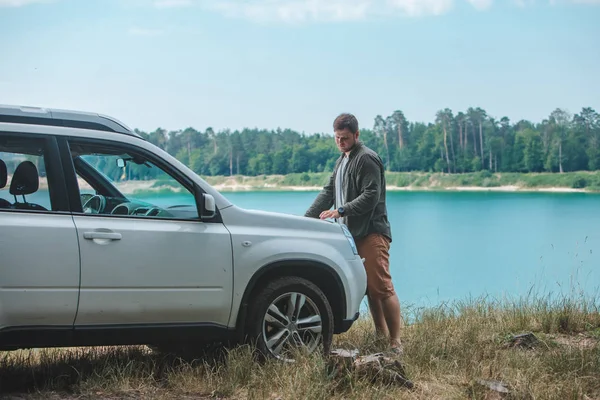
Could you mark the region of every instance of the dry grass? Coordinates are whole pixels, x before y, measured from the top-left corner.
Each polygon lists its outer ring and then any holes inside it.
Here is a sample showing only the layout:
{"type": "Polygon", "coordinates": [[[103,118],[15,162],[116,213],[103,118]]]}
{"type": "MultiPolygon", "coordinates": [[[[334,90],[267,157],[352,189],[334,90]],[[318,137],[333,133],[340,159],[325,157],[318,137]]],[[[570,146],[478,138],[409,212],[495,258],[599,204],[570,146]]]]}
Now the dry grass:
{"type": "MultiPolygon", "coordinates": [[[[370,381],[351,375],[335,378],[328,374],[327,360],[320,356],[302,357],[295,365],[273,362],[259,363],[253,360],[252,351],[246,346],[210,353],[195,360],[186,360],[153,352],[145,347],[88,348],[25,351],[0,353],[0,393],[21,398],[131,398],[160,399],[164,398],[293,399],[488,399],[500,398],[521,399],[600,399],[600,315],[598,302],[565,300],[558,302],[543,301],[500,305],[482,301],[444,305],[432,309],[407,311],[410,322],[403,330],[405,353],[403,363],[415,387],[411,390],[370,381]],[[511,335],[526,331],[533,331],[541,342],[533,349],[522,349],[505,346],[511,335]],[[511,392],[507,395],[502,395],[475,384],[478,379],[502,381],[511,392]]],[[[362,318],[349,332],[335,338],[335,347],[356,348],[363,354],[384,350],[374,336],[371,321],[362,318]]]]}

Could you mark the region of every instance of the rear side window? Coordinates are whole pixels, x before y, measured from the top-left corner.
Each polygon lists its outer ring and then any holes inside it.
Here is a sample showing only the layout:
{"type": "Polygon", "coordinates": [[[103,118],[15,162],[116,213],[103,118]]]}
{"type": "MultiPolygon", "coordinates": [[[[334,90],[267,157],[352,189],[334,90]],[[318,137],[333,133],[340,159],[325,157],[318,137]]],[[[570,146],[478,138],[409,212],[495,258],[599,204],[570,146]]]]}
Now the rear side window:
{"type": "Polygon", "coordinates": [[[41,139],[22,138],[0,135],[0,211],[4,210],[47,211],[52,210],[45,162],[46,148],[45,141],[41,139]]]}

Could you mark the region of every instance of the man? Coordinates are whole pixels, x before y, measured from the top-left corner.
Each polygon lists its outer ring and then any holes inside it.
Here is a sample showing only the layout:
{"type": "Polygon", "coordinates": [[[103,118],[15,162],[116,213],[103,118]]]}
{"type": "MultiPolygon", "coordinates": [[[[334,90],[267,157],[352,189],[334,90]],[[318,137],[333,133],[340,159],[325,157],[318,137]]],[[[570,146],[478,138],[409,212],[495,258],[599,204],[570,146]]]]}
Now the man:
{"type": "Polygon", "coordinates": [[[359,141],[358,120],[351,114],[341,114],[333,122],[336,144],[342,153],[337,161],[329,182],[322,190],[304,216],[323,219],[332,218],[346,225],[354,237],[360,256],[365,259],[365,267],[367,275],[367,297],[377,333],[390,341],[390,348],[400,354],[402,350],[400,339],[401,322],[400,305],[392,283],[389,268],[389,249],[391,242],[391,231],[386,208],[386,192],[385,169],[383,163],[378,155],[359,141]],[[336,206],[331,210],[332,205],[336,206]]]}

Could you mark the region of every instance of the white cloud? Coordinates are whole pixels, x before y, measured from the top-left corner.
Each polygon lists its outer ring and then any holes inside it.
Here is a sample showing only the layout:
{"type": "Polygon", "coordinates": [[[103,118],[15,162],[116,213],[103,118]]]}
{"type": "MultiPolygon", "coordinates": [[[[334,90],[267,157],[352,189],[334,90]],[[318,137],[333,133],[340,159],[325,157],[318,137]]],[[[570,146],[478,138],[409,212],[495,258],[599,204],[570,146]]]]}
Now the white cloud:
{"type": "Polygon", "coordinates": [[[0,7],[19,7],[28,5],[36,3],[47,3],[51,1],[49,0],[0,0],[0,7]]]}
{"type": "Polygon", "coordinates": [[[192,0],[155,0],[153,5],[157,8],[178,8],[191,6],[193,4],[192,0]]]}
{"type": "MultiPolygon", "coordinates": [[[[196,5],[208,10],[217,12],[227,17],[243,19],[259,23],[270,22],[277,22],[294,24],[308,22],[334,22],[362,20],[375,16],[383,16],[400,15],[411,17],[439,16],[450,12],[456,3],[467,2],[478,11],[483,11],[491,8],[495,0],[120,0],[132,2],[136,1],[151,4],[156,8],[161,9],[190,7],[196,5]]],[[[548,4],[553,4],[560,1],[564,2],[586,4],[600,4],[600,0],[537,0],[537,2],[548,4]]],[[[536,0],[511,0],[516,4],[523,7],[534,4],[536,0]]],[[[45,0],[0,0],[0,2],[28,2],[45,0]]]]}
{"type": "Polygon", "coordinates": [[[137,36],[153,37],[163,35],[164,31],[156,29],[151,29],[136,27],[131,27],[128,32],[130,35],[137,36]]]}
{"type": "Polygon", "coordinates": [[[252,0],[246,1],[224,0],[218,1],[204,1],[205,6],[218,11],[229,17],[243,18],[259,22],[276,21],[295,23],[309,21],[342,21],[363,19],[369,10],[372,0],[252,0]]]}
{"type": "Polygon", "coordinates": [[[468,0],[469,3],[474,7],[479,10],[485,10],[491,7],[493,0],[468,0]]]}
{"type": "Polygon", "coordinates": [[[387,2],[391,7],[399,9],[404,13],[409,16],[415,17],[429,15],[440,15],[449,11],[453,5],[453,0],[388,0],[387,2]]]}
{"type": "MultiPolygon", "coordinates": [[[[552,5],[568,3],[572,4],[595,5],[600,5],[600,0],[548,0],[544,1],[537,1],[539,3],[546,3],[552,5]]],[[[535,4],[536,0],[513,0],[516,5],[523,7],[535,4]]]]}
{"type": "MultiPolygon", "coordinates": [[[[455,0],[245,0],[197,0],[203,6],[221,13],[229,17],[246,19],[259,22],[277,21],[281,22],[296,23],[311,21],[347,21],[360,20],[375,15],[385,16],[398,13],[410,17],[417,17],[442,15],[450,11],[454,5],[455,0]]],[[[480,11],[490,7],[494,0],[466,0],[480,11]]]]}

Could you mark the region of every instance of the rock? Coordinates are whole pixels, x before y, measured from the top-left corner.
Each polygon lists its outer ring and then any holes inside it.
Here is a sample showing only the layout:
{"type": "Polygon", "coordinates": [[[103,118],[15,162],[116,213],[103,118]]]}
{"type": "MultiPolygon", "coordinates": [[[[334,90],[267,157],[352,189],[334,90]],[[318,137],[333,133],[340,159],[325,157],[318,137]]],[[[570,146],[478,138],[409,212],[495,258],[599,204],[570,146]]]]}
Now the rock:
{"type": "Polygon", "coordinates": [[[518,347],[530,349],[534,349],[540,342],[538,338],[531,332],[523,333],[522,334],[512,335],[507,344],[508,347],[518,347]]]}
{"type": "Polygon", "coordinates": [[[345,373],[353,369],[353,365],[358,355],[358,350],[353,350],[337,349],[330,352],[330,357],[328,365],[328,370],[329,374],[337,378],[341,377],[345,373]]]}
{"type": "Polygon", "coordinates": [[[342,349],[336,349],[331,351],[331,355],[334,356],[343,357],[356,358],[360,352],[356,349],[352,350],[342,349]]]}
{"type": "Polygon", "coordinates": [[[362,356],[358,356],[358,351],[354,350],[350,351],[346,350],[335,350],[331,352],[330,371],[335,377],[339,377],[345,372],[351,372],[374,381],[380,380],[386,383],[393,383],[413,389],[414,385],[406,376],[406,372],[400,361],[386,356],[382,353],[378,353],[362,356]]]}
{"type": "Polygon", "coordinates": [[[506,387],[504,383],[497,381],[492,381],[488,380],[478,379],[476,382],[480,385],[485,387],[496,392],[504,394],[508,394],[510,392],[508,388],[506,387]]]}
{"type": "Polygon", "coordinates": [[[337,349],[330,352],[330,358],[338,362],[341,362],[348,365],[348,366],[352,364],[356,359],[358,357],[359,351],[355,350],[337,349]]]}
{"type": "Polygon", "coordinates": [[[395,383],[408,388],[413,388],[414,386],[413,382],[408,379],[404,368],[399,360],[388,357],[381,353],[377,353],[361,357],[359,357],[354,363],[357,373],[363,376],[368,376],[375,380],[382,380],[386,383],[395,383]]]}

